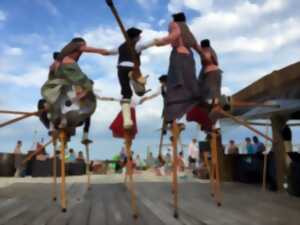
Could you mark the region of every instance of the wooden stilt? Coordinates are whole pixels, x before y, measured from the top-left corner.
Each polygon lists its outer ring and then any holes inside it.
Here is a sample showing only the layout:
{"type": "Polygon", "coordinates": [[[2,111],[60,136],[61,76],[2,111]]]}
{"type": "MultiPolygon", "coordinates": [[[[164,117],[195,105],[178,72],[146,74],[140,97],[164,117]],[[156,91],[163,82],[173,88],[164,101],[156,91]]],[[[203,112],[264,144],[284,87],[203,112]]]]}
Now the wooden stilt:
{"type": "MultiPolygon", "coordinates": [[[[268,154],[264,154],[263,172],[263,178],[262,187],[265,192],[266,190],[266,185],[267,169],[267,164],[268,154]]],[[[266,127],[266,135],[268,136],[269,131],[269,127],[267,125],[266,127]]],[[[268,142],[269,141],[265,140],[265,145],[267,151],[267,146],[268,142]]]]}
{"type": "Polygon", "coordinates": [[[177,145],[179,134],[179,130],[178,125],[175,120],[174,122],[173,120],[172,127],[172,133],[173,139],[172,143],[173,151],[173,164],[172,183],[173,201],[174,213],[174,217],[177,218],[179,217],[178,210],[178,179],[177,174],[178,164],[177,145]]]}
{"type": "Polygon", "coordinates": [[[67,210],[66,200],[65,185],[65,154],[66,138],[66,132],[63,130],[60,131],[61,150],[61,204],[62,212],[66,212],[67,210]]]}
{"type": "Polygon", "coordinates": [[[83,140],[82,143],[83,144],[85,145],[86,155],[86,165],[87,181],[87,189],[90,190],[91,190],[91,177],[90,164],[89,149],[89,144],[93,143],[92,142],[91,140],[83,140]]]}
{"type": "Polygon", "coordinates": [[[212,189],[213,195],[218,206],[221,206],[221,201],[220,182],[220,173],[219,169],[218,150],[218,144],[217,140],[218,132],[216,129],[213,129],[211,137],[211,177],[212,185],[213,191],[212,189]]]}
{"type": "Polygon", "coordinates": [[[209,162],[208,157],[208,152],[204,152],[204,163],[206,168],[207,168],[210,181],[211,187],[211,196],[214,196],[213,187],[213,182],[212,171],[212,167],[209,162]]]}
{"type": "Polygon", "coordinates": [[[133,172],[133,162],[131,149],[132,141],[132,137],[130,131],[126,130],[124,130],[125,145],[127,156],[127,169],[125,177],[125,185],[127,182],[127,177],[128,175],[129,179],[128,185],[127,185],[131,195],[131,205],[133,213],[133,217],[136,218],[138,217],[138,214],[136,202],[136,195],[134,187],[133,172]]]}
{"type": "Polygon", "coordinates": [[[57,200],[57,194],[56,190],[57,184],[57,160],[56,153],[57,141],[55,136],[54,138],[54,134],[52,138],[53,146],[53,169],[52,167],[53,176],[52,193],[52,200],[55,201],[57,200]]]}
{"type": "Polygon", "coordinates": [[[162,150],[163,142],[164,132],[166,128],[165,118],[164,120],[163,118],[162,125],[160,139],[159,149],[158,154],[158,156],[161,156],[162,154],[162,150]]]}

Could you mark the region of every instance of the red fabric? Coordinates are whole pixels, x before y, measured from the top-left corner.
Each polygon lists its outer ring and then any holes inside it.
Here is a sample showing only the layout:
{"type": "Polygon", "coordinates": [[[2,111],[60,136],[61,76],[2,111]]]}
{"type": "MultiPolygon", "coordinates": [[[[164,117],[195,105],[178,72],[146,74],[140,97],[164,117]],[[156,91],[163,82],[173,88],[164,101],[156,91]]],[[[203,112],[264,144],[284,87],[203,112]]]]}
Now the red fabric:
{"type": "MultiPolygon", "coordinates": [[[[122,111],[120,112],[119,112],[117,116],[114,120],[110,126],[110,128],[112,131],[112,133],[113,137],[118,138],[124,138],[123,121],[122,111]]],[[[131,108],[131,117],[133,121],[134,125],[132,130],[131,131],[132,138],[134,139],[138,131],[137,128],[136,116],[135,109],[133,108],[131,108]]]]}
{"type": "Polygon", "coordinates": [[[209,117],[208,109],[204,106],[196,106],[189,112],[188,112],[186,117],[187,121],[192,122],[196,122],[201,125],[202,130],[207,131],[211,131],[213,125],[211,120],[209,117]]]}

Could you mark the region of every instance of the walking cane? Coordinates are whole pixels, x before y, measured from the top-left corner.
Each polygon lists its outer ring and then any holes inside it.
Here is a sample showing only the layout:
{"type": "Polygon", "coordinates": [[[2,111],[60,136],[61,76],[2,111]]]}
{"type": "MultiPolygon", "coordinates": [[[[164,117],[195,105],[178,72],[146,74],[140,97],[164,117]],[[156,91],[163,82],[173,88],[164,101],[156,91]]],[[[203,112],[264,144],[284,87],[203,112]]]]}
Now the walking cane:
{"type": "Polygon", "coordinates": [[[172,185],[173,199],[174,215],[173,213],[174,218],[178,218],[179,217],[178,208],[178,186],[177,167],[178,162],[177,149],[177,145],[179,133],[178,123],[177,125],[176,120],[174,120],[172,124],[172,134],[173,138],[172,142],[173,148],[173,168],[172,185]]]}
{"type": "Polygon", "coordinates": [[[91,142],[93,141],[86,139],[88,140],[83,140],[82,143],[83,144],[85,145],[86,155],[86,163],[87,179],[87,189],[90,190],[91,190],[91,177],[90,164],[89,149],[89,144],[93,143],[91,142]]]}
{"type": "Polygon", "coordinates": [[[65,130],[61,130],[60,132],[61,150],[61,204],[62,212],[66,212],[67,210],[66,196],[65,189],[65,153],[66,141],[67,135],[66,137],[66,132],[65,130]]]}
{"type": "Polygon", "coordinates": [[[136,196],[134,188],[133,173],[133,162],[131,150],[132,140],[132,136],[130,130],[128,130],[124,129],[124,133],[125,145],[127,156],[127,169],[125,177],[128,173],[129,179],[128,188],[130,192],[131,196],[131,205],[133,213],[133,218],[137,219],[138,215],[136,201],[136,196]]]}

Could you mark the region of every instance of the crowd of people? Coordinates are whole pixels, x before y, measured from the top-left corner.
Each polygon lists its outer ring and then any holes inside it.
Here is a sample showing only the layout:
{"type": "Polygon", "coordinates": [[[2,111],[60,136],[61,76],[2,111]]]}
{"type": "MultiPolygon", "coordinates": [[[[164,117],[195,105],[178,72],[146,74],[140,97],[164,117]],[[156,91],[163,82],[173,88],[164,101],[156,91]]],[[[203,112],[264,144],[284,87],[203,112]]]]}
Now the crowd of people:
{"type": "MultiPolygon", "coordinates": [[[[19,139],[16,144],[16,146],[13,151],[14,157],[15,177],[23,177],[24,175],[24,166],[23,160],[25,159],[23,156],[22,148],[23,142],[19,139]]],[[[50,156],[47,152],[43,144],[43,139],[40,140],[42,141],[37,142],[33,151],[35,151],[35,160],[41,161],[45,161],[52,158],[54,156],[50,156]]],[[[84,155],[82,151],[79,151],[77,155],[74,150],[71,147],[65,157],[65,161],[70,163],[75,162],[85,162],[85,160],[84,155]]],[[[56,151],[56,155],[60,160],[61,158],[60,151],[56,151]]],[[[31,152],[30,150],[27,154],[31,152]]]]}
{"type": "Polygon", "coordinates": [[[262,154],[266,151],[266,147],[264,143],[261,142],[257,136],[253,136],[252,139],[250,137],[246,137],[245,140],[244,144],[240,147],[236,144],[234,140],[230,140],[228,145],[227,148],[227,154],[262,154]]]}

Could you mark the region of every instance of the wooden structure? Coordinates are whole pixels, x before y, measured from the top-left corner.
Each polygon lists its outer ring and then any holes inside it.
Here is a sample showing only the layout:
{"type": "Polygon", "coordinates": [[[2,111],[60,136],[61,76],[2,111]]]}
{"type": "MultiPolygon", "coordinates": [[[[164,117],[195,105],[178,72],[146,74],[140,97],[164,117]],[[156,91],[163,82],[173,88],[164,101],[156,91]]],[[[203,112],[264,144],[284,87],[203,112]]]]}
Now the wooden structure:
{"type": "MultiPolygon", "coordinates": [[[[238,101],[263,103],[265,101],[282,99],[287,100],[300,100],[300,90],[299,86],[300,80],[300,62],[298,62],[279,70],[275,71],[270,74],[265,76],[232,96],[232,101],[238,101]]],[[[300,107],[299,110],[294,111],[278,110],[273,113],[272,112],[262,115],[255,116],[256,119],[270,119],[272,128],[273,140],[277,140],[273,145],[273,150],[275,154],[277,173],[277,185],[280,191],[283,189],[284,178],[286,175],[286,167],[285,162],[286,154],[284,150],[282,138],[280,132],[289,119],[300,120],[300,107]]],[[[244,109],[233,108],[234,115],[242,115],[251,109],[244,109]]]]}

